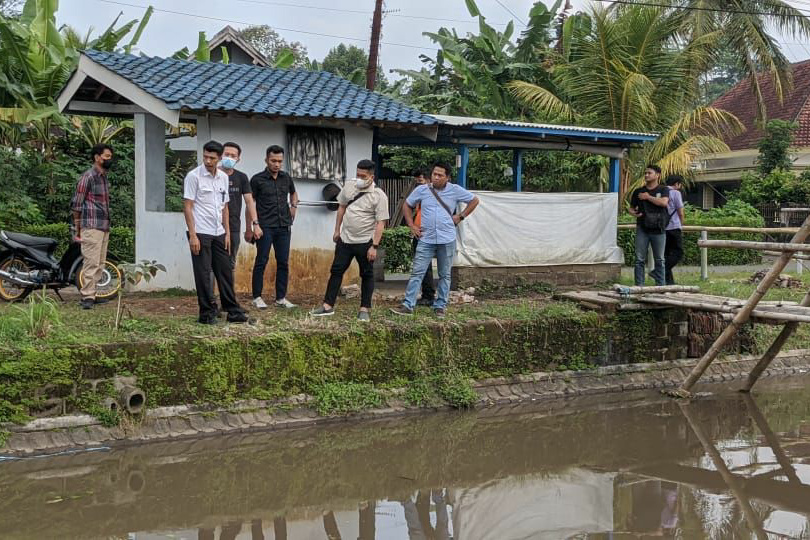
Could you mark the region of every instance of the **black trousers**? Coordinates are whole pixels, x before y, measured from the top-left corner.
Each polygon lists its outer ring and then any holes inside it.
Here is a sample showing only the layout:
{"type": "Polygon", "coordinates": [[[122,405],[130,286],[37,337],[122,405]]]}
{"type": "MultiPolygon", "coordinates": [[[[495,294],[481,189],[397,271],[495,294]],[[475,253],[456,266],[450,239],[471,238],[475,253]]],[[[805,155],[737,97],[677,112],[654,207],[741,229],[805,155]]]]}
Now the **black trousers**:
{"type": "MultiPolygon", "coordinates": [[[[427,300],[432,302],[435,298],[436,293],[434,285],[432,270],[432,263],[428,267],[421,284],[422,299],[427,300]]],[[[418,238],[412,238],[412,253],[415,253],[418,242],[418,238]]]]}
{"type": "Polygon", "coordinates": [[[683,247],[683,238],[681,229],[666,230],[665,261],[665,280],[667,285],[674,285],[675,283],[672,271],[675,266],[683,259],[684,252],[683,247]]]}
{"type": "Polygon", "coordinates": [[[360,244],[348,244],[339,239],[336,245],[334,257],[330,272],[330,277],[323,303],[334,306],[337,299],[344,274],[351,264],[352,259],[356,259],[359,265],[361,281],[361,307],[371,308],[374,285],[373,263],[368,260],[367,253],[373,242],[371,241],[360,244]]]}
{"type": "Polygon", "coordinates": [[[192,254],[192,263],[199,308],[199,314],[200,320],[211,320],[217,316],[217,307],[214,297],[211,275],[212,271],[218,285],[223,310],[232,315],[244,313],[237,301],[234,290],[233,274],[229,254],[225,247],[225,235],[217,236],[202,234],[197,234],[200,244],[200,252],[196,255],[192,254]]]}
{"type": "Polygon", "coordinates": [[[230,254],[231,266],[232,270],[235,271],[236,264],[238,251],[241,241],[239,229],[235,231],[231,231],[230,235],[231,237],[231,250],[230,254]]]}

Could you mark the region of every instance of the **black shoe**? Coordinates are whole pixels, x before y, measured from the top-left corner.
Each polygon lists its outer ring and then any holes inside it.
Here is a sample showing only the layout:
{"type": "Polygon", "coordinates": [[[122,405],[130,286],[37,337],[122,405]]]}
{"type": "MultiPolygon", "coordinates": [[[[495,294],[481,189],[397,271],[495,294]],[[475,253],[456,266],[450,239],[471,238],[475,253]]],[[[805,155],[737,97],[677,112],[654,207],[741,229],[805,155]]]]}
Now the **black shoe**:
{"type": "Polygon", "coordinates": [[[96,305],[103,304],[110,302],[110,298],[102,297],[96,297],[94,301],[94,302],[96,305]]]}
{"type": "Polygon", "coordinates": [[[438,308],[434,309],[434,314],[437,318],[441,319],[445,318],[446,314],[446,313],[445,309],[441,308],[438,308]]]}
{"type": "Polygon", "coordinates": [[[429,307],[433,305],[434,299],[432,298],[427,298],[423,297],[418,300],[417,303],[418,306],[424,306],[429,307]]]}
{"type": "Polygon", "coordinates": [[[96,301],[92,298],[85,298],[80,301],[80,305],[82,309],[87,310],[93,309],[95,302],[96,301]]]}
{"type": "Polygon", "coordinates": [[[215,316],[210,316],[206,317],[202,317],[198,318],[197,322],[200,324],[209,325],[216,325],[218,321],[217,317],[215,316]]]}
{"type": "Polygon", "coordinates": [[[227,322],[234,323],[249,323],[249,318],[245,313],[241,312],[235,312],[233,313],[229,313],[227,317],[227,322]]]}
{"type": "Polygon", "coordinates": [[[413,309],[407,307],[403,305],[395,308],[391,308],[390,310],[393,314],[405,316],[412,316],[414,313],[413,309]]]}

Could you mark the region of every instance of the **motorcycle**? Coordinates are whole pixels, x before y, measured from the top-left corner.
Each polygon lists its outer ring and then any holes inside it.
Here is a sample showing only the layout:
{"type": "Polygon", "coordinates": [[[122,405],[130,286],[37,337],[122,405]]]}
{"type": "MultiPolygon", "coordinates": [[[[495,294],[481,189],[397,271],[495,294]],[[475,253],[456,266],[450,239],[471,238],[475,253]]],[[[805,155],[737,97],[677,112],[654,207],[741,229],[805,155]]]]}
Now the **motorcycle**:
{"type": "MultiPolygon", "coordinates": [[[[40,237],[0,230],[0,299],[11,302],[23,300],[34,290],[46,288],[53,290],[61,300],[59,290],[74,285],[80,290],[86,281],[83,271],[83,257],[81,253],[81,245],[73,240],[74,236],[72,230],[70,245],[58,261],[55,255],[59,242],[51,238],[40,237]]],[[[115,296],[123,284],[121,271],[115,263],[108,258],[103,268],[103,275],[97,286],[96,298],[109,298],[115,296]]]]}

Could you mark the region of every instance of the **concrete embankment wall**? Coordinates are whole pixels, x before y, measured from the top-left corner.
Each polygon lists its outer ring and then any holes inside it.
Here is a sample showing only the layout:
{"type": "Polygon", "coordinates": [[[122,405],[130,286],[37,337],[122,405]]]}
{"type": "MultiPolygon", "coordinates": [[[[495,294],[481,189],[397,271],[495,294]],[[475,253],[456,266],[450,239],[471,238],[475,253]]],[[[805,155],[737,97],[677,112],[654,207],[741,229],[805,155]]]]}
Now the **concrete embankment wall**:
{"type": "MultiPolygon", "coordinates": [[[[252,429],[293,426],[322,420],[309,402],[325,384],[366,384],[380,391],[373,415],[398,414],[415,408],[407,390],[430,377],[452,373],[457,380],[472,381],[482,403],[659,387],[683,380],[687,353],[701,353],[691,345],[700,337],[697,321],[702,320],[679,309],[602,314],[581,311],[571,304],[557,303],[529,308],[501,309],[497,318],[443,322],[420,318],[398,325],[391,323],[367,327],[319,327],[258,333],[217,339],[186,338],[156,343],[126,343],[76,347],[35,348],[17,351],[15,358],[5,360],[0,378],[0,417],[18,421],[0,426],[2,453],[38,453],[52,449],[252,429]],[[114,417],[104,406],[114,394],[115,378],[131,377],[146,394],[146,412],[142,415],[114,417]]],[[[745,331],[726,353],[747,353],[754,343],[745,331]]],[[[784,357],[787,364],[772,369],[800,369],[806,364],[804,352],[784,357]]],[[[748,368],[737,358],[730,373],[712,372],[712,376],[737,376],[748,368]]]]}

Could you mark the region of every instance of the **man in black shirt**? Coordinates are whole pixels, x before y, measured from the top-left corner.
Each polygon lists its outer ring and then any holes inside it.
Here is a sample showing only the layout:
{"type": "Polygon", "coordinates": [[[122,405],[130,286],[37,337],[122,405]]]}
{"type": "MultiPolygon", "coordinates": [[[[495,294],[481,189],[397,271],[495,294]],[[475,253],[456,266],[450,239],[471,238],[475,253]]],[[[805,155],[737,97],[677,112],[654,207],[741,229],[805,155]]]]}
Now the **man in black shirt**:
{"type": "Polygon", "coordinates": [[[645,186],[632,191],[629,213],[637,218],[635,245],[635,259],[634,280],[636,286],[643,286],[645,281],[645,269],[647,257],[648,246],[652,246],[655,265],[651,275],[655,279],[655,284],[663,286],[665,282],[665,263],[664,256],[666,241],[667,209],[669,192],[668,188],[659,184],[662,169],[656,165],[648,165],[645,171],[645,186]]]}
{"type": "MultiPolygon", "coordinates": [[[[266,150],[266,169],[251,178],[250,183],[258,216],[258,227],[252,228],[256,233],[257,252],[252,277],[253,305],[259,309],[264,309],[268,306],[261,297],[263,287],[264,271],[268,261],[271,246],[274,250],[277,267],[275,284],[276,292],[276,306],[290,308],[297,307],[286,299],[289,269],[288,265],[292,224],[295,218],[298,201],[298,197],[293,180],[288,174],[281,170],[284,158],[281,146],[273,145],[266,150]]],[[[246,240],[250,241],[254,238],[246,233],[246,240]]]]}
{"type": "Polygon", "coordinates": [[[249,180],[246,174],[234,168],[241,158],[241,147],[235,142],[226,142],[223,146],[223,157],[220,163],[220,167],[228,175],[229,185],[229,224],[231,240],[230,250],[231,266],[235,270],[237,254],[240,245],[241,225],[241,211],[243,197],[245,204],[245,217],[247,225],[246,237],[258,239],[263,235],[257,223],[256,211],[249,180]]]}

